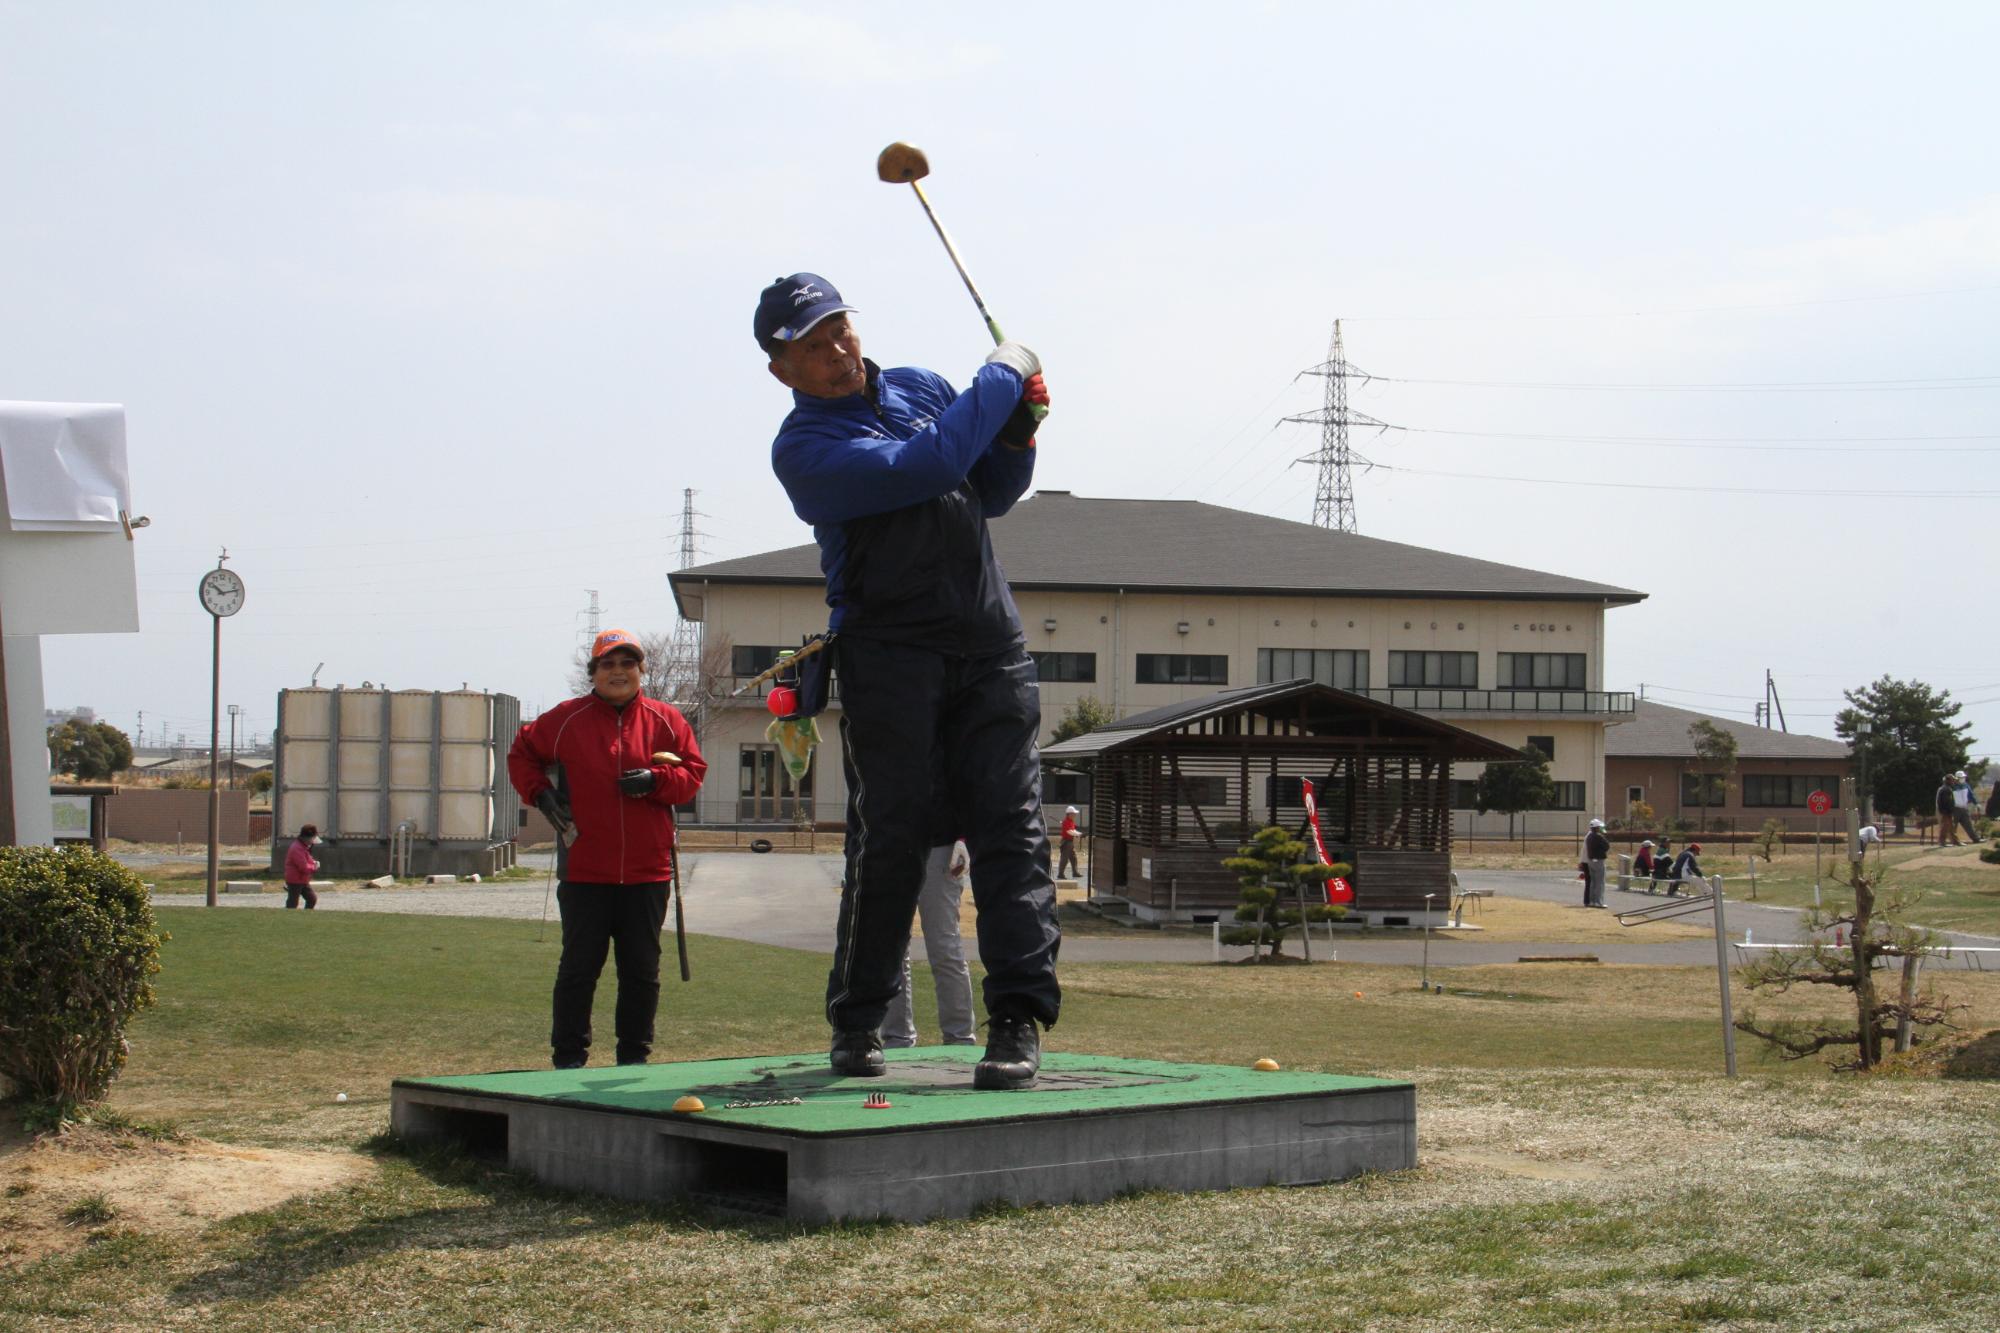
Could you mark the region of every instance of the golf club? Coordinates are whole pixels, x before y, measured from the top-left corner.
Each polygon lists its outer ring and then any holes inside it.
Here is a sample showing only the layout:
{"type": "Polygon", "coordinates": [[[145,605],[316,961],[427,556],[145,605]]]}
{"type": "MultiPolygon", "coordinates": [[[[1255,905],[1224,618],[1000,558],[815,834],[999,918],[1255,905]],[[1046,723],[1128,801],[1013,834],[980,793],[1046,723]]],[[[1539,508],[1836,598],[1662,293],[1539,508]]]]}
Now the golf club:
{"type": "MultiPolygon", "coordinates": [[[[1003,332],[986,305],[964,264],[953,241],[943,226],[919,182],[929,174],[930,166],[926,155],[921,148],[899,141],[889,145],[878,155],[877,176],[882,182],[908,184],[912,189],[980,313],[995,344],[1006,341],[1003,332]]],[[[1038,421],[1047,415],[1046,406],[1030,404],[1030,411],[1038,421]]]]}

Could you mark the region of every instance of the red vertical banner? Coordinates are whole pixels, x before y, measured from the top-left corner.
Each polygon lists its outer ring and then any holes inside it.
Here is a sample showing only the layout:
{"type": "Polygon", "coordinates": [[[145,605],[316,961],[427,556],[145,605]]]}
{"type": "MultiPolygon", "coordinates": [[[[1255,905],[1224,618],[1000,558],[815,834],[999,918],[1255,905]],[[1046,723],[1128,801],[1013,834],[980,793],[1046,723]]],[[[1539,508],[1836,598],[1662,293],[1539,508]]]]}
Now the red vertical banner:
{"type": "MultiPolygon", "coordinates": [[[[1333,864],[1326,851],[1318,817],[1316,794],[1313,783],[1309,780],[1302,779],[1303,798],[1316,859],[1319,864],[1333,864]]],[[[1324,882],[1326,902],[1336,904],[1346,904],[1354,901],[1354,892],[1350,883],[1342,877],[1333,877],[1324,882]]]]}

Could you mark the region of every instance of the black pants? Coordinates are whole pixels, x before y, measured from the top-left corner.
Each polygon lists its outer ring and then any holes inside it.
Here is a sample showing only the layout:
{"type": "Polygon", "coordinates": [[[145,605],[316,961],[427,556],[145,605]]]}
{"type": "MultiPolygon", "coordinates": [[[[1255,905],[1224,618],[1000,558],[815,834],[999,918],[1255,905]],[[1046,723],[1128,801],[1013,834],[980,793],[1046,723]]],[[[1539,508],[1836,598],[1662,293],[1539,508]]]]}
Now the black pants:
{"type": "Polygon", "coordinates": [[[827,1001],[828,1020],[837,1031],[877,1029],[898,987],[931,840],[934,799],[968,846],[987,1014],[1056,1023],[1061,1005],[1055,967],[1059,945],[1035,740],[1041,720],[1035,668],[1023,649],[972,659],[842,635],[835,647],[843,710],[841,732],[848,793],[846,866],[827,1001]]]}
{"type": "Polygon", "coordinates": [[[319,897],[309,884],[294,884],[287,882],[286,887],[287,899],[285,905],[287,909],[297,908],[302,897],[306,910],[315,909],[319,897]]]}
{"type": "Polygon", "coordinates": [[[555,1065],[583,1063],[591,1044],[591,1010],[595,991],[608,951],[614,954],[618,982],[615,1012],[616,1057],[619,1064],[644,1062],[651,1053],[659,994],[660,934],[666,916],[668,884],[617,885],[561,882],[557,894],[562,930],[562,949],[554,988],[551,1043],[555,1065]]]}
{"type": "Polygon", "coordinates": [[[1076,839],[1063,839],[1061,842],[1059,864],[1057,878],[1073,877],[1079,873],[1076,851],[1076,839]]]}

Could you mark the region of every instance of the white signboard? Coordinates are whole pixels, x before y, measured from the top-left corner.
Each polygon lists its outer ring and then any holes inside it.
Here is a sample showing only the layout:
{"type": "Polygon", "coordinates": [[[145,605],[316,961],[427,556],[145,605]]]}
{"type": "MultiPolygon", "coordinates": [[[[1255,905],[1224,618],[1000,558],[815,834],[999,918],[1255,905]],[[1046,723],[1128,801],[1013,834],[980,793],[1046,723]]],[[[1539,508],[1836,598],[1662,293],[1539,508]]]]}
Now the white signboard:
{"type": "Polygon", "coordinates": [[[1147,880],[1152,880],[1152,863],[1150,858],[1141,858],[1141,878],[1147,880]]]}
{"type": "Polygon", "coordinates": [[[124,532],[120,514],[131,510],[123,406],[114,405],[0,401],[0,472],[5,474],[7,524],[13,531],[124,532]]]}
{"type": "Polygon", "coordinates": [[[138,627],[134,546],[119,515],[131,505],[127,475],[123,408],[112,405],[0,402],[0,603],[6,607],[5,629],[9,637],[69,633],[136,632],[138,627]]]}

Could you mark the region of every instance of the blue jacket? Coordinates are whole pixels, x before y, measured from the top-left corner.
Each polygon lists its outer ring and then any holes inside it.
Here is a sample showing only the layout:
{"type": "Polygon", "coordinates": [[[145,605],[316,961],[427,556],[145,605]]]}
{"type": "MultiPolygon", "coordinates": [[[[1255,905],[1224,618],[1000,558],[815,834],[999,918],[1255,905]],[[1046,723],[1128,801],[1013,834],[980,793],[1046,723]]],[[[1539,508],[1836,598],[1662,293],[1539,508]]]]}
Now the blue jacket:
{"type": "Polygon", "coordinates": [[[772,464],[799,517],[812,525],[820,549],[832,630],[857,637],[904,643],[967,657],[998,653],[1023,642],[1018,613],[991,546],[986,520],[1006,513],[1032,482],[1035,450],[1012,450],[994,439],[1021,397],[1023,380],[1007,366],[985,365],[963,395],[932,371],[911,367],[884,369],[869,361],[867,392],[835,400],[799,395],[773,442],[772,464]]]}

